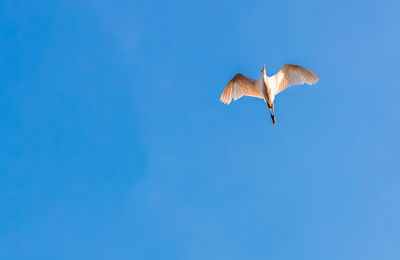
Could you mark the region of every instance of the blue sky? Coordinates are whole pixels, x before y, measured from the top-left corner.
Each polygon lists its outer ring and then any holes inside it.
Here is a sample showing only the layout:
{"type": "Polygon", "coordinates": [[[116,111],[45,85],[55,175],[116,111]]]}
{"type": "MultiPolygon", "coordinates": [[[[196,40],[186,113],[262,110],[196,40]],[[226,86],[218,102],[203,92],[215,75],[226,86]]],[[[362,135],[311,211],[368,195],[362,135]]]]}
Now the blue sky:
{"type": "Polygon", "coordinates": [[[28,1],[24,3],[7,0],[0,2],[0,259],[326,259],[400,259],[400,169],[399,165],[400,125],[399,83],[400,37],[400,1],[255,1],[244,4],[228,1],[28,1]],[[244,98],[225,107],[218,98],[227,82],[237,71],[257,79],[264,62],[269,75],[276,73],[282,65],[288,62],[305,66],[319,74],[321,79],[316,87],[293,87],[277,97],[275,103],[277,127],[272,125],[265,103],[260,99],[244,98]]]}

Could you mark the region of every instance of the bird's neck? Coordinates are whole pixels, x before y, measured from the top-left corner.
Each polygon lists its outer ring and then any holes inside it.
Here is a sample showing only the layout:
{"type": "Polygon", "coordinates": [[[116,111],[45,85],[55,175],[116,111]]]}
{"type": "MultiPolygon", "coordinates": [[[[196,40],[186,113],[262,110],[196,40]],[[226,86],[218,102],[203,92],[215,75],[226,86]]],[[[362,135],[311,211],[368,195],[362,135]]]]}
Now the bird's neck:
{"type": "Polygon", "coordinates": [[[261,75],[261,80],[264,84],[267,89],[269,87],[268,78],[268,77],[265,73],[261,75]]]}

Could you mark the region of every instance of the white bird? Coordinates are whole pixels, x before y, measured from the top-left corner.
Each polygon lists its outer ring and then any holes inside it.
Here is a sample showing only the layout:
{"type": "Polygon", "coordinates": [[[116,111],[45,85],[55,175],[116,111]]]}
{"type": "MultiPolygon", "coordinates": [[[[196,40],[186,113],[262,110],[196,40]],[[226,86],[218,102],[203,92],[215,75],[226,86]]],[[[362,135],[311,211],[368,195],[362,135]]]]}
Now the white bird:
{"type": "Polygon", "coordinates": [[[261,72],[260,79],[256,80],[247,77],[240,73],[237,73],[229,82],[223,91],[220,100],[226,104],[230,104],[232,99],[236,100],[245,95],[264,99],[268,106],[271,117],[274,125],[276,125],[274,110],[274,100],[276,95],[280,93],[288,87],[294,85],[301,85],[305,83],[309,85],[312,85],[318,82],[319,76],[313,72],[301,66],[290,64],[285,64],[278,73],[270,77],[266,75],[265,63],[261,72]]]}

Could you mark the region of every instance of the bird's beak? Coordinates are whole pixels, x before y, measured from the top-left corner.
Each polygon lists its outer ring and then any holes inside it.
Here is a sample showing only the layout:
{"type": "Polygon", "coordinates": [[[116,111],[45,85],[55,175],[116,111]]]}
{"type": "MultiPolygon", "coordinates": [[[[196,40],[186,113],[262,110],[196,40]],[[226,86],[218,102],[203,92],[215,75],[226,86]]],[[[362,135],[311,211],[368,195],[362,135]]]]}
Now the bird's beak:
{"type": "Polygon", "coordinates": [[[265,71],[265,63],[263,66],[263,70],[265,71]]]}

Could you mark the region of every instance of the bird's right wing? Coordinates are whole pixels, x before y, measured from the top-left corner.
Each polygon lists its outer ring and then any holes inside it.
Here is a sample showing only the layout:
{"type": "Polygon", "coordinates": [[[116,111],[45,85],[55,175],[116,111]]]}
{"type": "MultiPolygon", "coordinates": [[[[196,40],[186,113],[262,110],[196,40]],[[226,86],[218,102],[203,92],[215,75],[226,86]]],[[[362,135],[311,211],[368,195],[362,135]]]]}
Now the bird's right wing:
{"type": "Polygon", "coordinates": [[[319,76],[313,72],[305,68],[298,65],[289,64],[285,64],[278,73],[271,77],[274,82],[274,90],[275,94],[280,93],[288,87],[294,85],[300,85],[305,84],[312,85],[318,82],[319,76]]]}
{"type": "Polygon", "coordinates": [[[223,91],[223,92],[220,98],[221,101],[226,104],[230,104],[232,99],[236,100],[242,97],[243,95],[250,96],[254,97],[263,98],[263,94],[259,88],[257,81],[249,78],[240,73],[237,73],[229,82],[223,91]]]}

